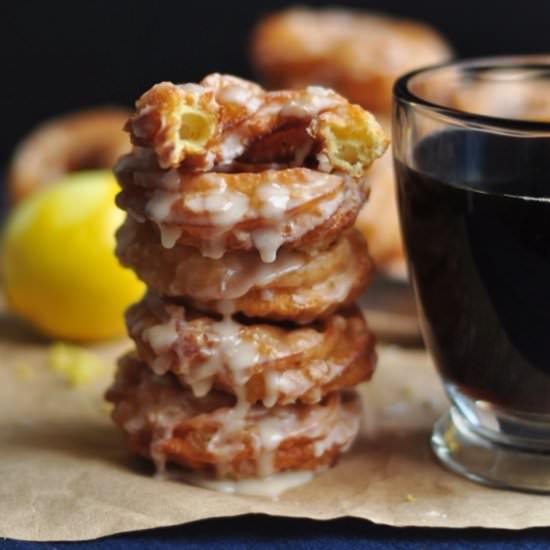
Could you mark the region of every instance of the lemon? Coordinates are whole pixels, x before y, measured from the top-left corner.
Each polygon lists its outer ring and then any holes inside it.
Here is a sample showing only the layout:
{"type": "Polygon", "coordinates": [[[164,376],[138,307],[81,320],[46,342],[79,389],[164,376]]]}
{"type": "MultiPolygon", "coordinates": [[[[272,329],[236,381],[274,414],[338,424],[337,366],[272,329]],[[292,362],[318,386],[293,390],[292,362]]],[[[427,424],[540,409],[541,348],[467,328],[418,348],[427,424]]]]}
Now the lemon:
{"type": "Polygon", "coordinates": [[[131,271],[120,266],[114,254],[115,232],[124,219],[124,213],[115,206],[114,199],[118,189],[115,179],[108,170],[72,173],[47,188],[32,195],[17,205],[6,221],[3,244],[3,268],[4,288],[10,309],[32,323],[46,334],[56,338],[81,341],[93,341],[121,337],[125,332],[123,313],[127,306],[143,294],[144,286],[131,271]]]}

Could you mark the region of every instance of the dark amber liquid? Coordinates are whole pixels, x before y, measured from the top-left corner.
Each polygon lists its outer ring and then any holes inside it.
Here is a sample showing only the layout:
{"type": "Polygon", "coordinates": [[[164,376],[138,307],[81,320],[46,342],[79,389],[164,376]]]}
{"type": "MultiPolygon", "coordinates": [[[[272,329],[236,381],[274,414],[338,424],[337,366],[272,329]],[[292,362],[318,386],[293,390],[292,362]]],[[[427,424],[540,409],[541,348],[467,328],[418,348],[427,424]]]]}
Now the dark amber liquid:
{"type": "Polygon", "coordinates": [[[515,411],[550,414],[550,139],[530,139],[490,135],[465,131],[452,131],[432,135],[417,146],[413,160],[414,170],[397,161],[396,166],[402,227],[425,336],[444,379],[472,398],[483,399],[515,411]]]}

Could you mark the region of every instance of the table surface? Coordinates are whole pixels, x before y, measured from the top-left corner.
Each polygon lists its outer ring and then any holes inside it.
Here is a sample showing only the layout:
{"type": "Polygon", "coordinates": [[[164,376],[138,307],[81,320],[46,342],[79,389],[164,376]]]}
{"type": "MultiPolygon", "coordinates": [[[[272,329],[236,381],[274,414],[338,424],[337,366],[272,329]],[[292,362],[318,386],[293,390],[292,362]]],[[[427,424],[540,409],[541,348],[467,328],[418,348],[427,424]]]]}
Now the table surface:
{"type": "Polygon", "coordinates": [[[450,549],[454,550],[476,548],[504,550],[522,548],[537,550],[550,547],[550,528],[517,531],[474,529],[460,529],[397,528],[375,525],[366,521],[351,518],[324,522],[309,520],[278,518],[256,515],[249,515],[235,518],[208,520],[182,526],[124,534],[97,540],[74,543],[59,542],[37,543],[0,539],[0,550],[59,550],[63,549],[80,550],[159,550],[207,548],[239,549],[264,547],[278,549],[352,549],[359,548],[371,550],[386,549],[450,549]]]}

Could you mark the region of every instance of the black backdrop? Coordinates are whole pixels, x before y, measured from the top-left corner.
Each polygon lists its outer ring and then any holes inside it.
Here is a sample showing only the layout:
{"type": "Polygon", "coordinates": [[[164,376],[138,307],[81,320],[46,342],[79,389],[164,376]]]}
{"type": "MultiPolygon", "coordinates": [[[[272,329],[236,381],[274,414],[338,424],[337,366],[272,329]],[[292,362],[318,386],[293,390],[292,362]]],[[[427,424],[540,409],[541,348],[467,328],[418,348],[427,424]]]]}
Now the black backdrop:
{"type": "MultiPolygon", "coordinates": [[[[80,107],[102,103],[129,104],[143,91],[157,80],[189,81],[198,79],[208,72],[220,71],[252,76],[246,53],[247,36],[255,20],[261,13],[291,4],[283,1],[129,0],[59,0],[55,1],[7,0],[0,9],[0,64],[2,71],[2,109],[0,139],[0,162],[6,161],[16,141],[41,119],[80,107]]],[[[461,56],[550,51],[550,0],[366,0],[341,3],[348,5],[419,18],[431,23],[447,35],[461,56]]],[[[310,1],[309,5],[322,5],[328,2],[310,1]]]]}

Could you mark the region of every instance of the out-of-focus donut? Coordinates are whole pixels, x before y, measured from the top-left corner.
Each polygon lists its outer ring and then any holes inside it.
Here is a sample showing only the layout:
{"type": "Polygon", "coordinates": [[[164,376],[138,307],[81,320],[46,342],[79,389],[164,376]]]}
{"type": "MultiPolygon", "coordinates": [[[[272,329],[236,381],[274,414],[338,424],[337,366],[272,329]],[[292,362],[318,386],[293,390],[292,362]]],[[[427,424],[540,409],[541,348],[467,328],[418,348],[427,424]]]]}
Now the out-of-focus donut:
{"type": "Polygon", "coordinates": [[[143,300],[129,309],[126,317],[129,335],[135,342],[138,355],[159,375],[172,372],[199,397],[207,394],[212,387],[231,393],[250,403],[261,401],[269,408],[277,403],[286,404],[296,401],[315,403],[331,392],[352,386],[371,377],[375,366],[374,340],[360,311],[354,308],[335,313],[325,319],[303,327],[268,324],[263,321],[250,324],[233,320],[230,316],[217,320],[186,307],[168,302],[150,293],[143,300]]]}
{"type": "Polygon", "coordinates": [[[167,81],[153,86],[136,102],[136,111],[125,125],[135,146],[154,149],[160,167],[164,169],[179,167],[189,171],[220,171],[239,161],[247,163],[274,163],[289,166],[307,166],[329,172],[337,170],[359,177],[386,149],[388,141],[376,120],[371,114],[329,89],[312,87],[301,90],[267,92],[257,85],[234,77],[214,74],[208,76],[198,84],[176,85],[167,81]]]}
{"type": "Polygon", "coordinates": [[[526,84],[523,70],[519,72],[511,70],[505,72],[501,70],[493,73],[489,71],[470,83],[458,82],[450,94],[449,106],[462,111],[489,116],[504,118],[530,120],[544,122],[550,121],[550,83],[534,77],[530,83],[526,84]]]}
{"type": "Polygon", "coordinates": [[[164,296],[182,297],[202,311],[221,313],[219,306],[220,301],[233,300],[234,310],[251,318],[260,317],[272,320],[289,320],[302,323],[328,315],[338,308],[351,304],[366,287],[374,271],[363,237],[357,229],[343,235],[328,248],[313,255],[300,251],[282,249],[273,264],[264,264],[256,251],[226,254],[218,260],[203,257],[196,248],[180,245],[167,249],[161,245],[158,231],[150,223],[139,223],[129,217],[117,232],[117,256],[123,265],[132,269],[148,286],[164,296]]]}
{"type": "Polygon", "coordinates": [[[127,110],[120,108],[103,107],[81,111],[47,121],[36,128],[16,147],[8,173],[9,194],[13,201],[17,201],[44,185],[57,179],[68,172],[89,169],[111,169],[118,158],[130,150],[131,144],[123,129],[129,114],[127,110]]]}
{"type": "Polygon", "coordinates": [[[117,198],[117,204],[139,221],[150,220],[158,226],[161,232],[163,246],[169,248],[178,243],[199,248],[205,257],[219,259],[227,251],[259,251],[263,261],[269,263],[276,259],[278,249],[285,244],[287,248],[317,250],[326,247],[343,231],[353,224],[368,192],[367,178],[356,179],[344,174],[327,174],[305,168],[294,168],[243,173],[196,173],[175,172],[170,176],[135,169],[131,164],[118,165],[117,176],[123,189],[117,198]],[[159,188],[146,183],[150,181],[169,182],[169,187],[159,188]]]}
{"type": "Polygon", "coordinates": [[[369,253],[373,259],[378,269],[390,275],[401,278],[406,278],[406,268],[404,248],[401,235],[394,174],[391,151],[389,151],[374,164],[367,175],[370,185],[369,199],[362,208],[356,221],[356,226],[363,234],[369,246],[369,253]]]}
{"type": "Polygon", "coordinates": [[[358,433],[360,413],[359,400],[352,394],[332,393],[316,405],[292,404],[268,409],[260,405],[248,406],[236,405],[235,398],[229,394],[213,391],[200,398],[195,397],[191,391],[183,389],[172,375],[157,376],[135,357],[127,356],[121,360],[115,382],[106,395],[108,400],[114,403],[113,419],[125,432],[130,450],[154,461],[160,470],[167,463],[174,463],[193,470],[214,473],[221,478],[235,478],[264,477],[276,472],[299,470],[320,470],[333,464],[341,453],[349,447],[358,433]]]}
{"type": "Polygon", "coordinates": [[[396,78],[412,69],[444,61],[451,57],[451,49],[442,36],[429,26],[420,22],[343,9],[312,9],[296,7],[268,15],[259,22],[252,37],[251,46],[252,59],[260,75],[268,86],[275,88],[301,88],[312,84],[326,86],[335,89],[349,99],[375,111],[389,111],[391,106],[392,88],[396,78]]]}

